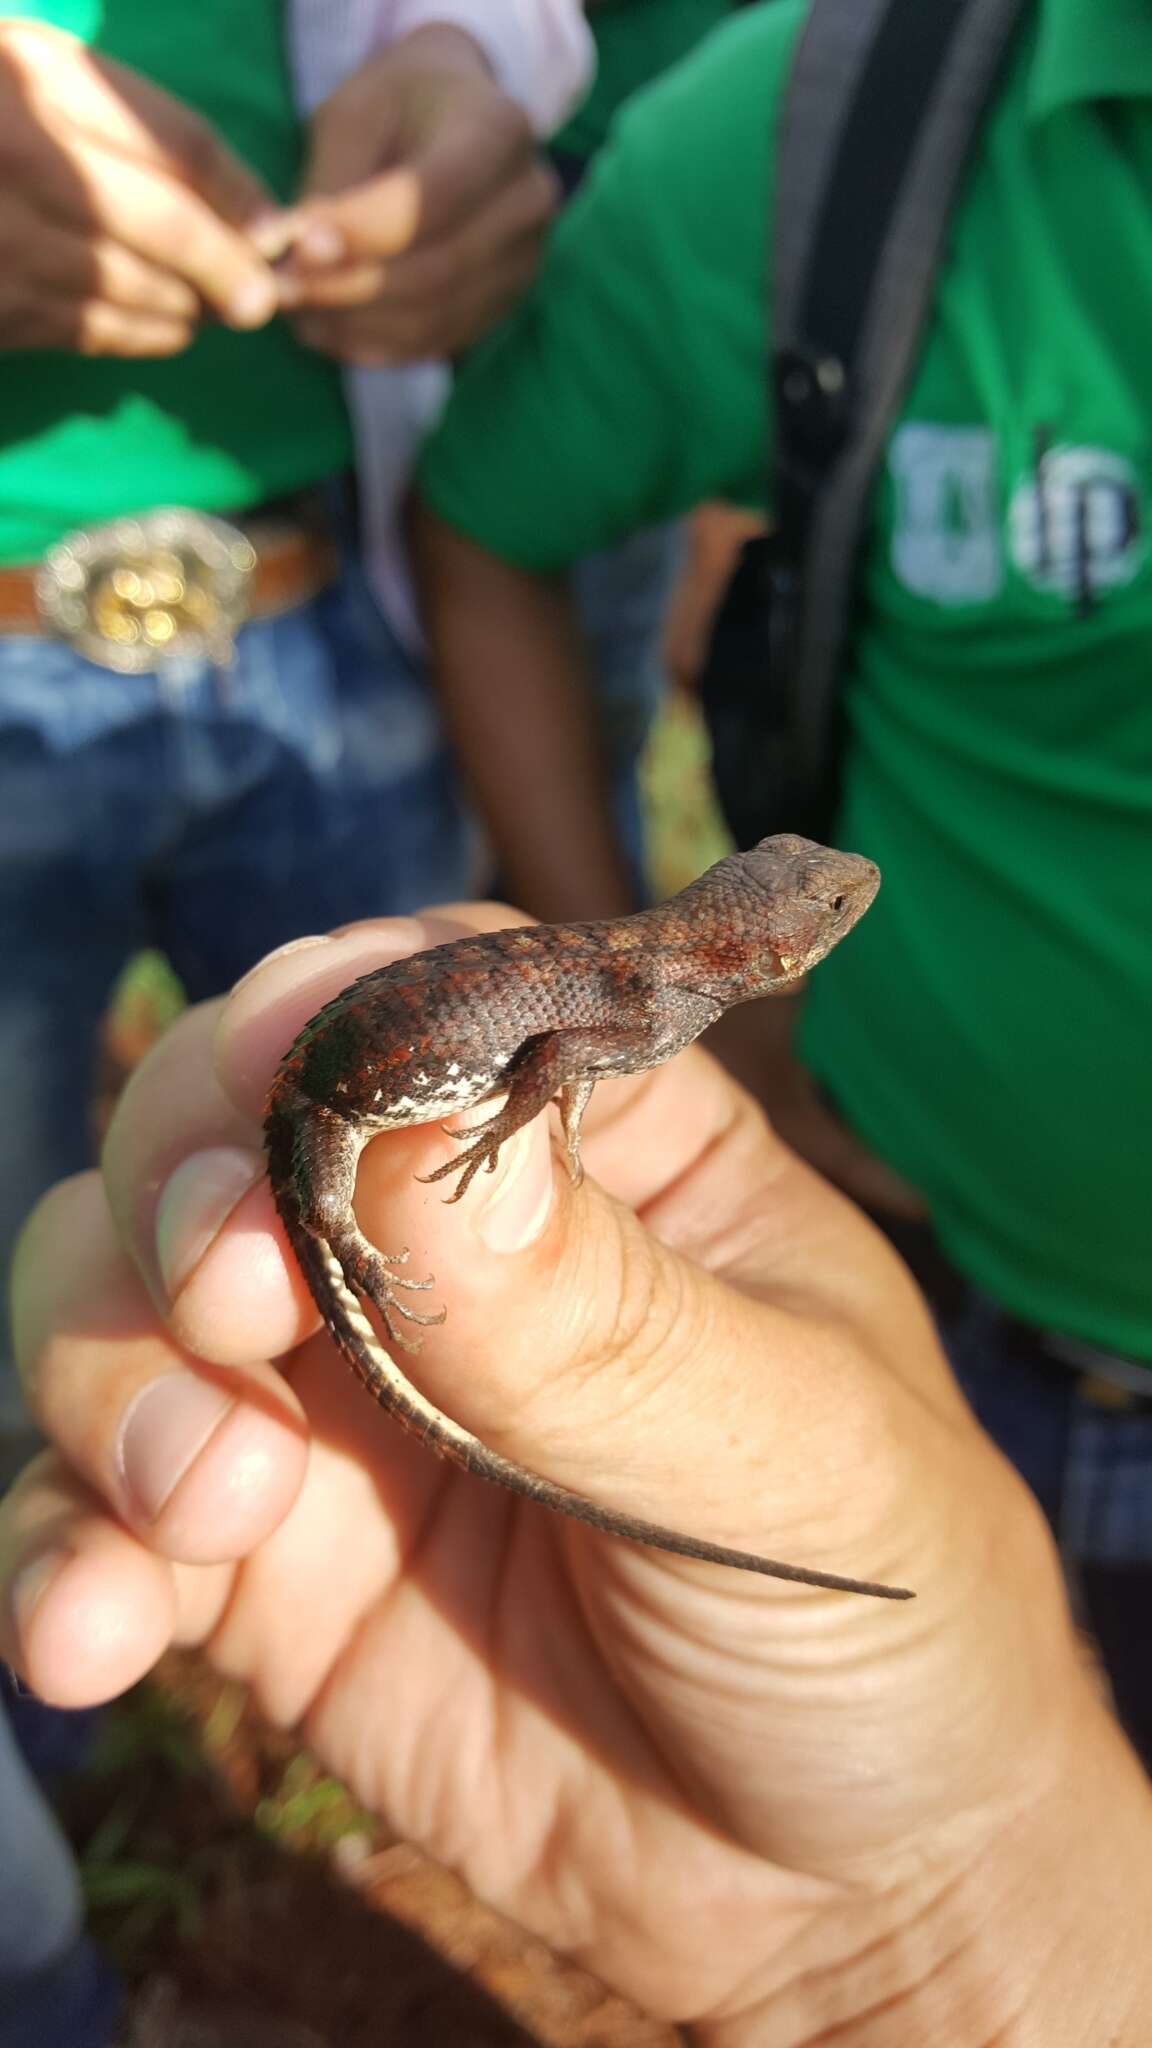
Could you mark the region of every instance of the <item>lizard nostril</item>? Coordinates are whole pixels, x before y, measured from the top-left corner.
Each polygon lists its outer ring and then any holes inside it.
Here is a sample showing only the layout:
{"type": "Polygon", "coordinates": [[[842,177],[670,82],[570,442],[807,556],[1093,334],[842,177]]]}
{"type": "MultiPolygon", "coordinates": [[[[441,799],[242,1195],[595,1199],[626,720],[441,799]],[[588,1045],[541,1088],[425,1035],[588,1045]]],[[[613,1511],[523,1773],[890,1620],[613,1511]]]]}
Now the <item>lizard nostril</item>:
{"type": "Polygon", "coordinates": [[[839,894],[833,898],[831,906],[834,912],[838,912],[842,910],[845,904],[846,899],[843,894],[839,894]]]}

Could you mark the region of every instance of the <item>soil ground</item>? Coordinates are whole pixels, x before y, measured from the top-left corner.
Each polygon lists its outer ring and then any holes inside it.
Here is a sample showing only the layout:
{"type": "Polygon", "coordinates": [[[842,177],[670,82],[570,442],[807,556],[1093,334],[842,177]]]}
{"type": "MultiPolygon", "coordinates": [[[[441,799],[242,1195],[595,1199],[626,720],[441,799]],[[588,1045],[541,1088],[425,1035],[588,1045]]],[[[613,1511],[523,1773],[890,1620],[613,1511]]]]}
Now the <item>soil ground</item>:
{"type": "Polygon", "coordinates": [[[191,1656],[172,1655],[151,1679],[106,1714],[89,1768],[61,1789],[57,1805],[79,1854],[94,1931],[120,1966],[133,1995],[124,2048],[520,2048],[672,2048],[679,2035],[641,2014],[473,1897],[461,1881],[366,1816],[290,1737],[274,1734],[250,1712],[242,1688],[217,1680],[191,1656]]]}

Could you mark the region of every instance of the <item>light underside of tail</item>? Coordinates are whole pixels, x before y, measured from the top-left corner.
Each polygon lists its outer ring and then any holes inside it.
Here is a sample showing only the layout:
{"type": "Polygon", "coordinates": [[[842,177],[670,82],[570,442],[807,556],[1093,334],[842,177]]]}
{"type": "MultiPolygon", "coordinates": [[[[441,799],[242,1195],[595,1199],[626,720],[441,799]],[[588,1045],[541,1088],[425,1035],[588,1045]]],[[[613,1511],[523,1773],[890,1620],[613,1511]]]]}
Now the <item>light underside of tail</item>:
{"type": "Polygon", "coordinates": [[[893,1600],[913,1598],[909,1590],[794,1566],[682,1535],[658,1525],[597,1504],[498,1455],[427,1400],[403,1374],[385,1348],[329,1246],[285,1216],[294,1247],[333,1338],[349,1366],[374,1399],[409,1432],[456,1466],[544,1507],[626,1540],[681,1556],[811,1586],[893,1600]]]}

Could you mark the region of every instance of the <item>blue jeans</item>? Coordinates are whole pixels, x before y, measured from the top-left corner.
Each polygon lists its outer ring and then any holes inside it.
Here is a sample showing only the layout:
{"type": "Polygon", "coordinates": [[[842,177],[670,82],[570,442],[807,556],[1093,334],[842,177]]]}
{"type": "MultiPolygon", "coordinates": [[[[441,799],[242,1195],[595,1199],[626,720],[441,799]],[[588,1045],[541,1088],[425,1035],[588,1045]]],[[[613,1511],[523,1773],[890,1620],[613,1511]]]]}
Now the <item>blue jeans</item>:
{"type": "Polygon", "coordinates": [[[943,1329],[950,1360],[981,1423],[1024,1477],[1043,1508],[1062,1551],[1074,1603],[1097,1640],[1112,1686],[1118,1713],[1145,1760],[1152,1763],[1152,1413],[1104,1407],[1087,1398],[1074,1375],[1032,1348],[989,1302],[974,1294],[943,1329]]]}
{"type": "Polygon", "coordinates": [[[121,1998],[116,1977],[84,1932],[84,1912],[79,1877],[70,1849],[14,1741],[0,1688],[0,2048],[65,2048],[109,2048],[118,2016],[121,1998]]]}

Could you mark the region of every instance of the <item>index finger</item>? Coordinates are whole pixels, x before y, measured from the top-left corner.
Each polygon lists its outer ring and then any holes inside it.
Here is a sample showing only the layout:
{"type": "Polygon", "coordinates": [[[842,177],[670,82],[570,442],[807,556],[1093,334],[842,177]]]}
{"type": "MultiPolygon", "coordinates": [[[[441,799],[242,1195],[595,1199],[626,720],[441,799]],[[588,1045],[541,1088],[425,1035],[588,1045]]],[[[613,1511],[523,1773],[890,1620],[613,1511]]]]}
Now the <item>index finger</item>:
{"type": "Polygon", "coordinates": [[[120,1100],[104,1146],[103,1169],[108,1200],[120,1236],[163,1314],[180,1293],[183,1280],[227,1221],[230,1226],[227,1266],[220,1269],[218,1299],[227,1302],[229,1356],[237,1362],[287,1352],[315,1327],[317,1318],[294,1263],[283,1259],[274,1209],[267,1189],[261,1140],[262,1105],[278,1061],[312,1013],[362,973],[471,928],[450,917],[383,921],[326,939],[296,942],[273,955],[241,983],[230,1001],[204,1004],[186,1013],[141,1063],[120,1100]]]}
{"type": "Polygon", "coordinates": [[[9,51],[24,93],[45,134],[61,145],[73,135],[138,163],[148,165],[196,191],[222,219],[241,226],[272,210],[272,199],[265,184],[220,137],[205,117],[130,67],[64,37],[52,52],[53,62],[44,65],[45,28],[29,26],[27,35],[10,38],[9,51]]]}
{"type": "Polygon", "coordinates": [[[75,165],[86,181],[82,213],[66,172],[59,175],[60,212],[73,223],[83,218],[136,254],[185,279],[226,322],[240,328],[259,327],[277,311],[280,296],[272,271],[249,238],[225,222],[201,196],[163,171],[118,155],[86,141],[75,145],[75,165]]]}

